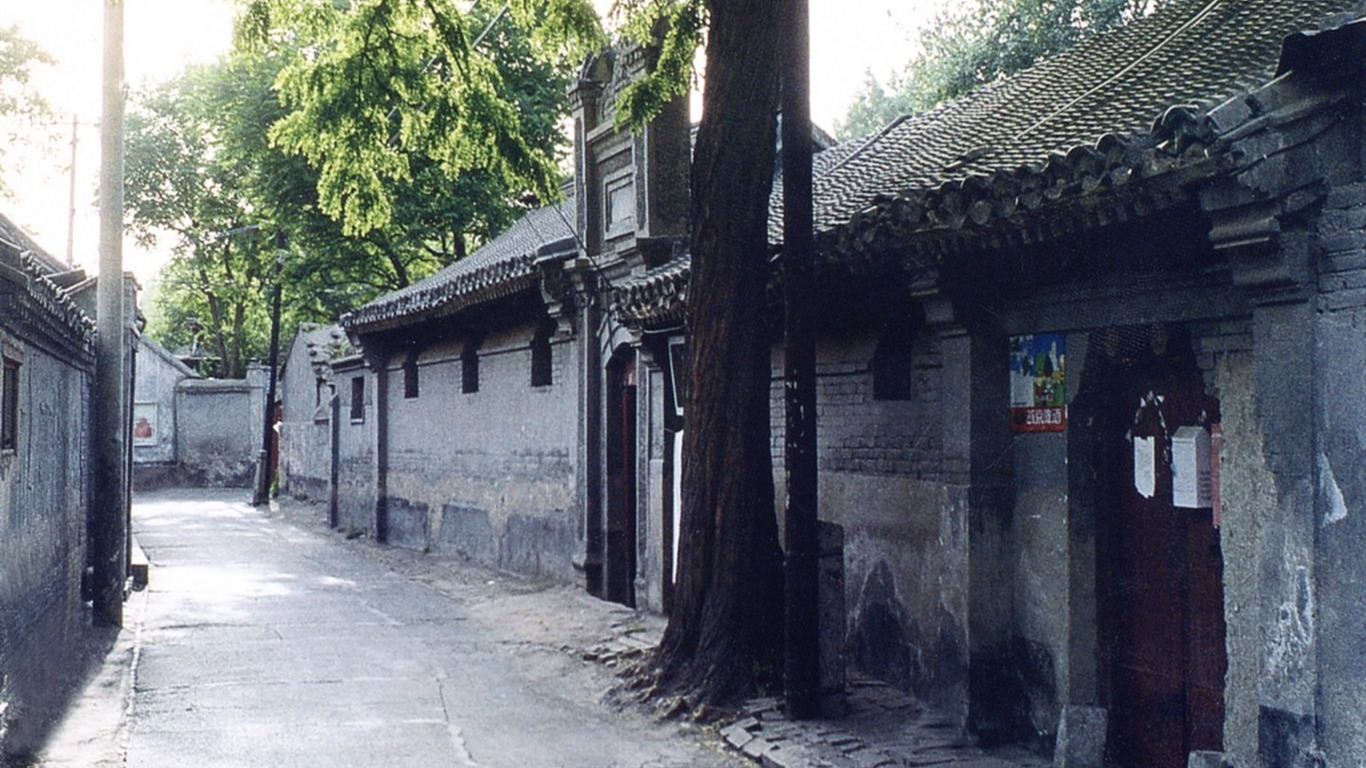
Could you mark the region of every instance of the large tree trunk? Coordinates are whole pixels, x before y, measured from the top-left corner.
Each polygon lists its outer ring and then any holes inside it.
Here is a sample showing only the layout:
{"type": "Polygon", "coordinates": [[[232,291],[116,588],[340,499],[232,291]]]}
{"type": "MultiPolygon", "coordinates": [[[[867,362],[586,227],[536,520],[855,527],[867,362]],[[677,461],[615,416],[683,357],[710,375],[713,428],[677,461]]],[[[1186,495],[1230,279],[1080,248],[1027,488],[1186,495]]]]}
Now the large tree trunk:
{"type": "Polygon", "coordinates": [[[679,587],[657,659],[661,691],[681,695],[693,709],[730,701],[753,691],[757,677],[775,684],[782,665],[782,562],[774,505],[769,421],[770,337],[765,321],[765,288],[769,273],[766,229],[775,151],[778,47],[776,37],[780,0],[712,0],[702,120],[696,145],[692,175],[692,261],[689,294],[690,383],[686,407],[679,587]]]}

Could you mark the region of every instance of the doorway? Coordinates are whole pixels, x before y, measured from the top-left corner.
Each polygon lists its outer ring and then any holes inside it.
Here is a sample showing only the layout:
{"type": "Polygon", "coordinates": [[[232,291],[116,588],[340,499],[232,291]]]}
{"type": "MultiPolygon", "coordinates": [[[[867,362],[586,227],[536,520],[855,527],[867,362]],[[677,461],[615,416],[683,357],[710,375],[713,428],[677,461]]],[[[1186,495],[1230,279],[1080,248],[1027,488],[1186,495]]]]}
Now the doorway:
{"type": "Polygon", "coordinates": [[[634,351],[627,349],[614,356],[608,367],[606,466],[607,470],[605,599],[635,607],[635,582],[637,567],[637,402],[636,357],[634,351]]]}
{"type": "Polygon", "coordinates": [[[1091,346],[1086,367],[1092,401],[1096,489],[1096,557],[1099,699],[1109,710],[1107,763],[1128,768],[1183,768],[1191,750],[1223,750],[1224,678],[1227,667],[1223,597],[1223,565],[1219,534],[1211,508],[1173,497],[1173,452],[1181,426],[1208,429],[1219,423],[1219,401],[1207,394],[1187,330],[1182,325],[1156,325],[1105,329],[1091,346]]]}

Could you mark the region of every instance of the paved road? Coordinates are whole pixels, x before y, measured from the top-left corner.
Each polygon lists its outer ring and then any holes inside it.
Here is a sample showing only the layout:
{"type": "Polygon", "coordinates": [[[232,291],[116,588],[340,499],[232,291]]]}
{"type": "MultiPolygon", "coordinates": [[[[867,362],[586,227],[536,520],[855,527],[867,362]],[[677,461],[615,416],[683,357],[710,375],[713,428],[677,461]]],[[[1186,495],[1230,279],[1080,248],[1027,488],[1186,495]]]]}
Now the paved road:
{"type": "Polygon", "coordinates": [[[719,753],[695,734],[599,703],[608,682],[602,669],[555,645],[556,622],[597,611],[587,603],[555,617],[500,609],[483,571],[421,579],[393,566],[395,554],[280,520],[227,496],[184,491],[139,497],[133,528],[152,564],[152,582],[138,615],[132,716],[126,731],[126,764],[132,766],[451,766],[605,768],[738,765],[737,758],[719,753]]]}

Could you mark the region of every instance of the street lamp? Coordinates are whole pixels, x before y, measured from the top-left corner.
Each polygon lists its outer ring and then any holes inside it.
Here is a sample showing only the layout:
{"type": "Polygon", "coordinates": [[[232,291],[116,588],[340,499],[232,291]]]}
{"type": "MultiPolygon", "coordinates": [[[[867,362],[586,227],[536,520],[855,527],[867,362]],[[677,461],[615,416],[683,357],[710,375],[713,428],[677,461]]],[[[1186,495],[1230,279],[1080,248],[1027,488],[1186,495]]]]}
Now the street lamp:
{"type": "Polygon", "coordinates": [[[269,358],[267,373],[267,390],[263,411],[263,421],[261,445],[257,458],[255,491],[252,502],[256,507],[268,503],[273,472],[270,463],[270,444],[274,423],[274,405],[276,397],[276,377],[278,366],[282,281],[281,274],[287,251],[287,241],[283,230],[276,233],[276,255],[274,267],[269,358]]]}

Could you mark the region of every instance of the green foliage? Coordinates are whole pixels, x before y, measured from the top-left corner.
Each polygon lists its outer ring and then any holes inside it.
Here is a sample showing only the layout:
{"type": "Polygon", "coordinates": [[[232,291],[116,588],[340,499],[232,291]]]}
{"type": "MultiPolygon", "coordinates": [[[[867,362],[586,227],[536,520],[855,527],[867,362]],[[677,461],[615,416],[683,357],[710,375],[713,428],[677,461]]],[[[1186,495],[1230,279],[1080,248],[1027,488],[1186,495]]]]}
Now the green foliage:
{"type": "MultiPolygon", "coordinates": [[[[253,5],[238,20],[239,47],[229,59],[187,71],[183,77],[135,97],[129,115],[127,186],[130,230],[145,243],[171,237],[174,255],[162,273],[151,317],[151,334],[171,347],[197,342],[220,361],[218,375],[240,376],[247,360],[264,357],[268,328],[265,299],[275,282],[277,237],[288,244],[288,256],[279,268],[284,287],[284,339],[300,321],[327,322],[382,293],[402,287],[440,268],[503,230],[517,217],[526,188],[494,164],[460,168],[429,146],[437,132],[465,129],[452,125],[450,110],[395,109],[389,122],[404,135],[368,135],[382,146],[367,148],[397,170],[371,193],[384,204],[386,215],[357,227],[357,215],[329,208],[327,190],[347,173],[337,158],[295,151],[270,137],[302,113],[283,99],[278,85],[331,43],[348,6],[341,3],[284,3],[294,12],[285,28],[271,26],[271,2],[253,5]]],[[[501,103],[516,116],[519,142],[546,157],[554,157],[561,138],[557,122],[566,110],[566,70],[535,54],[532,38],[505,18],[492,25],[493,12],[469,16],[467,28],[479,30],[492,55],[477,66],[494,68],[501,103]]],[[[444,80],[445,63],[396,44],[352,73],[363,81],[399,83],[410,93],[432,95],[444,80]]],[[[370,110],[365,99],[340,93],[348,109],[370,110]]],[[[319,145],[335,141],[324,134],[319,145]]],[[[355,134],[341,141],[361,142],[355,134]]]]}
{"type": "MultiPolygon", "coordinates": [[[[450,178],[477,172],[507,189],[523,190],[545,200],[558,196],[559,178],[555,143],[536,122],[542,118],[512,81],[536,61],[546,85],[565,85],[562,73],[569,57],[600,39],[592,6],[585,0],[509,3],[510,16],[525,43],[511,50],[495,47],[492,34],[506,34],[503,13],[463,12],[456,4],[429,0],[248,0],[242,3],[238,34],[248,52],[276,50],[292,53],[275,83],[288,112],[270,128],[270,140],[284,151],[302,156],[318,173],[318,204],[321,211],[342,223],[343,235],[361,236],[390,225],[396,214],[400,190],[431,165],[450,178]],[[492,29],[490,39],[475,47],[481,30],[492,29]]],[[[550,102],[546,93],[538,93],[529,101],[550,102]]]]}
{"type": "MultiPolygon", "coordinates": [[[[30,85],[36,67],[55,64],[54,59],[35,43],[24,37],[16,26],[0,27],[0,118],[5,140],[0,141],[0,165],[7,167],[10,159],[8,151],[19,144],[40,143],[51,138],[52,131],[44,126],[54,118],[50,106],[30,85]]],[[[0,195],[9,196],[10,192],[0,175],[0,195]]]]}
{"type": "Polygon", "coordinates": [[[1088,36],[1114,29],[1152,11],[1171,0],[970,0],[952,10],[943,12],[919,35],[920,53],[884,86],[870,75],[836,132],[843,140],[873,132],[900,115],[926,110],[945,100],[960,96],[979,86],[1030,67],[1039,60],[1070,48],[1088,36]]]}
{"type": "Polygon", "coordinates": [[[538,53],[546,60],[574,64],[588,54],[601,48],[607,42],[599,18],[592,4],[578,0],[511,0],[507,5],[519,27],[526,30],[538,53]]]}
{"type": "Polygon", "coordinates": [[[223,74],[212,66],[191,69],[176,80],[138,95],[128,112],[125,178],[128,226],[141,245],[154,246],[161,237],[174,237],[173,256],[160,275],[157,322],[151,333],[172,347],[200,341],[219,362],[215,373],[229,377],[242,376],[248,356],[259,356],[264,318],[260,298],[270,278],[271,248],[259,228],[245,229],[255,219],[252,203],[244,193],[245,169],[227,161],[218,143],[218,120],[222,115],[216,89],[223,74]]]}
{"type": "Polygon", "coordinates": [[[621,93],[617,107],[617,122],[639,127],[659,113],[670,100],[688,93],[690,87],[696,84],[694,73],[695,54],[702,42],[709,20],[705,4],[699,0],[623,0],[619,12],[624,14],[622,32],[633,41],[652,44],[658,39],[658,54],[653,67],[642,77],[628,84],[621,93]]]}

